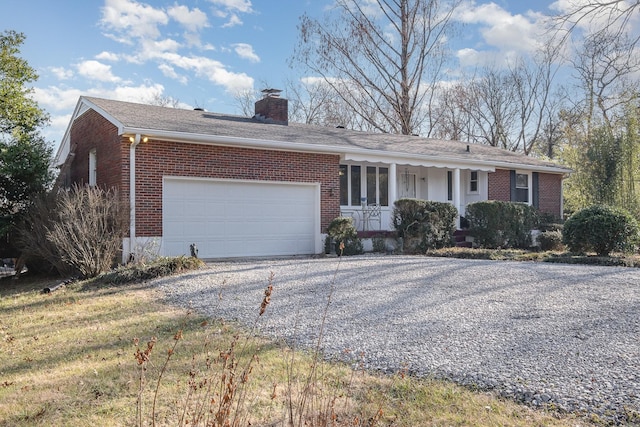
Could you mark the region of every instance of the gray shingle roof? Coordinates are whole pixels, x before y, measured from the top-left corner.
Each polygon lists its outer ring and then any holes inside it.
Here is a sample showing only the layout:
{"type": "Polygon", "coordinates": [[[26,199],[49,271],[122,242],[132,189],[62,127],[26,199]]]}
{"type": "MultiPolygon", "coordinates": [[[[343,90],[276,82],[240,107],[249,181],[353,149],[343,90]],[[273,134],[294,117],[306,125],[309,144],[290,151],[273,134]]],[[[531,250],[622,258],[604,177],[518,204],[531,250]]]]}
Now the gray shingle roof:
{"type": "Polygon", "coordinates": [[[393,156],[407,157],[412,156],[453,159],[465,162],[472,161],[485,163],[510,164],[514,167],[526,166],[530,168],[553,169],[559,172],[567,172],[571,170],[555,163],[485,145],[474,144],[413,136],[363,132],[344,129],[294,123],[288,125],[268,124],[253,118],[194,110],[178,109],[89,97],[82,97],[88,102],[103,110],[126,128],[145,129],[151,131],[160,131],[188,135],[242,138],[291,144],[293,151],[296,144],[316,145],[325,149],[335,147],[335,152],[339,154],[346,150],[360,150],[364,153],[373,150],[393,156]]]}

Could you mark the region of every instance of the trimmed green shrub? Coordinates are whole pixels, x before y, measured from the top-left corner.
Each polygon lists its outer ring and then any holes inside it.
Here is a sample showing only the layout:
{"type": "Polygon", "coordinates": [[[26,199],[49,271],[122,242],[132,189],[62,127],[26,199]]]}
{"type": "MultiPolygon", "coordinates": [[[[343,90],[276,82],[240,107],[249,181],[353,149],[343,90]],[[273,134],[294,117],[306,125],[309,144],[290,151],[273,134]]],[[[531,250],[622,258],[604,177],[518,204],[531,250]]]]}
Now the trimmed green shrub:
{"type": "Polygon", "coordinates": [[[497,201],[483,201],[467,205],[466,217],[469,222],[469,230],[474,239],[474,243],[483,248],[527,248],[532,244],[531,232],[538,224],[538,213],[537,209],[524,203],[497,201]]]}
{"type": "Polygon", "coordinates": [[[557,230],[555,231],[544,231],[539,234],[538,239],[540,249],[544,251],[556,250],[560,250],[563,248],[562,237],[563,239],[562,232],[557,230]]]}
{"type": "Polygon", "coordinates": [[[627,211],[603,205],[594,205],[576,212],[565,222],[563,230],[563,241],[569,248],[570,252],[581,253],[594,250],[599,256],[607,256],[614,251],[629,252],[635,249],[639,241],[639,231],[638,222],[627,211]]]}
{"type": "Polygon", "coordinates": [[[331,222],[327,229],[328,237],[334,240],[336,247],[335,247],[337,255],[354,255],[363,253],[363,245],[361,239],[358,238],[357,231],[353,223],[353,219],[350,217],[338,217],[331,222]],[[344,248],[340,251],[340,244],[344,243],[344,248]]]}
{"type": "Polygon", "coordinates": [[[458,214],[457,209],[449,203],[422,200],[418,199],[399,199],[394,204],[392,223],[398,233],[398,237],[403,237],[403,251],[410,253],[423,253],[430,249],[436,249],[453,246],[453,233],[455,229],[455,221],[458,214]]]}

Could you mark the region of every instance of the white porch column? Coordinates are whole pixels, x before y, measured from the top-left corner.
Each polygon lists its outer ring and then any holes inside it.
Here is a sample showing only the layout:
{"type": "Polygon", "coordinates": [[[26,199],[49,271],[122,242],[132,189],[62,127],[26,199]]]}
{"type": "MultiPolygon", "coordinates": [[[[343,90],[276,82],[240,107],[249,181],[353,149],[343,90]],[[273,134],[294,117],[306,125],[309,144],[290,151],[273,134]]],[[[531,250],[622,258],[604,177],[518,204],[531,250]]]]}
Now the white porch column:
{"type": "Polygon", "coordinates": [[[459,213],[456,220],[456,228],[459,229],[460,227],[460,215],[463,213],[460,211],[461,195],[461,176],[460,169],[456,168],[453,172],[453,203],[459,213]]]}
{"type": "Polygon", "coordinates": [[[395,163],[391,163],[389,167],[388,190],[389,203],[389,207],[392,208],[394,203],[397,199],[397,166],[395,163]]]}

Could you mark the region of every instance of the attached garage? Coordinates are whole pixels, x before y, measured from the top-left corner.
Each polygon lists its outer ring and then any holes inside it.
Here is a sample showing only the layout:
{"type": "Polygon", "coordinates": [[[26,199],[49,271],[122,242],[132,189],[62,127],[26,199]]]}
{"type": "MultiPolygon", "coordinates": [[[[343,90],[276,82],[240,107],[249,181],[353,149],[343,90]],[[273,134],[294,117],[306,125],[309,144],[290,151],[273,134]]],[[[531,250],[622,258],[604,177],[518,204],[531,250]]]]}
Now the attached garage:
{"type": "Polygon", "coordinates": [[[317,252],[320,226],[320,184],[258,181],[229,180],[165,177],[163,181],[163,199],[162,204],[163,224],[162,251],[165,256],[189,255],[189,245],[196,243],[200,258],[219,258],[234,257],[313,254],[317,252]]]}

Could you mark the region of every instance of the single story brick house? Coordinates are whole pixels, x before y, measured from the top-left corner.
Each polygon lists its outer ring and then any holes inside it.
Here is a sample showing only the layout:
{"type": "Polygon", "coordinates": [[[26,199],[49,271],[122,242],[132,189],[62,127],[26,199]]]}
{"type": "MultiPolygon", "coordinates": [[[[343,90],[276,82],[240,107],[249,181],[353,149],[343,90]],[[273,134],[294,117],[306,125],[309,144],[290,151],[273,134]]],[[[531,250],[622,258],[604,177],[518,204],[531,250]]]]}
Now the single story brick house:
{"type": "Polygon", "coordinates": [[[196,243],[201,258],[311,254],[323,252],[324,233],[331,220],[339,216],[353,216],[358,230],[390,230],[393,201],[402,198],[417,198],[452,203],[463,216],[467,205],[475,201],[497,200],[526,202],[558,217],[562,214],[562,180],[571,170],[553,163],[488,146],[410,136],[363,132],[287,122],[287,99],[270,94],[256,103],[256,114],[251,118],[193,110],[177,109],[88,97],[80,98],[56,156],[62,185],[85,184],[117,189],[130,205],[130,232],[123,240],[123,258],[154,241],[159,248],[159,254],[167,256],[189,254],[191,244],[196,243]]]}

